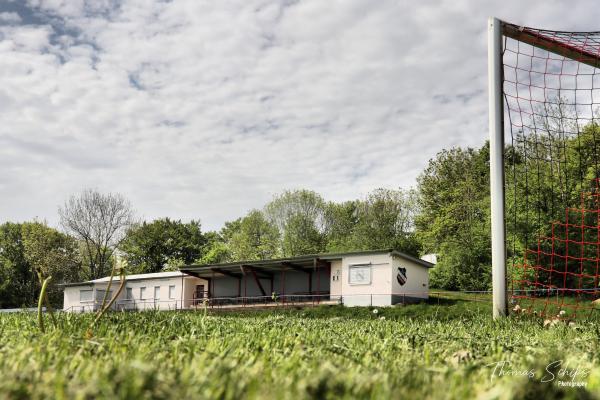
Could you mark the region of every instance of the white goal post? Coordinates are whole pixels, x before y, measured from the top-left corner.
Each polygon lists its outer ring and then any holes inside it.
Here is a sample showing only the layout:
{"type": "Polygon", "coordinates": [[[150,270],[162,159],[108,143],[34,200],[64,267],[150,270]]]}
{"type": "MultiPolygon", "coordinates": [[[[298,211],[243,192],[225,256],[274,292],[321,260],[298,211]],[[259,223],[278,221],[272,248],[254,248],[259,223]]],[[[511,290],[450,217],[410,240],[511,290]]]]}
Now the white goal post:
{"type": "Polygon", "coordinates": [[[496,318],[508,315],[506,268],[506,238],[505,215],[504,170],[504,131],[503,88],[502,33],[502,23],[498,18],[490,17],[488,21],[488,64],[489,110],[490,154],[490,179],[492,244],[491,242],[492,260],[493,315],[496,318]]]}

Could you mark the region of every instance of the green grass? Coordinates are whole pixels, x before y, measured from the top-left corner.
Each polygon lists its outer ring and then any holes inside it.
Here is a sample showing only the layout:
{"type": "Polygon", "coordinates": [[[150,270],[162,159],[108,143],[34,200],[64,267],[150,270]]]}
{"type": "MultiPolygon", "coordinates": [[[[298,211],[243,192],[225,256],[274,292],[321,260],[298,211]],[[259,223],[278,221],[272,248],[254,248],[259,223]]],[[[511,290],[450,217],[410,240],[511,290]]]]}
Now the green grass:
{"type": "Polygon", "coordinates": [[[91,339],[83,338],[92,315],[60,315],[60,330],[49,327],[46,335],[38,332],[34,314],[0,314],[0,398],[83,398],[212,398],[229,399],[376,398],[387,399],[456,398],[598,398],[600,394],[600,326],[597,321],[578,322],[575,328],[562,324],[546,329],[539,320],[521,317],[495,322],[490,319],[490,304],[480,297],[444,295],[425,304],[379,309],[376,315],[371,308],[318,307],[301,310],[256,311],[240,313],[164,312],[114,313],[103,318],[91,339]],[[575,379],[588,383],[585,389],[561,388],[554,382],[540,383],[547,364],[557,360],[590,372],[585,377],[575,379]],[[491,363],[508,360],[514,370],[534,370],[535,378],[509,376],[497,377],[491,382],[491,363]]]}

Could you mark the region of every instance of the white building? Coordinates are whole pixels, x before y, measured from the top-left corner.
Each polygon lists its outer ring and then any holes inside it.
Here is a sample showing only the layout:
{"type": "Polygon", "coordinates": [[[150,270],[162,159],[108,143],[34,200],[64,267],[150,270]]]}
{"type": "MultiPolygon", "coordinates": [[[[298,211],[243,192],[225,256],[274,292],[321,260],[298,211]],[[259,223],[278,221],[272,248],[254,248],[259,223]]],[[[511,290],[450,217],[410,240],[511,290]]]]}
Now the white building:
{"type": "MultiPolygon", "coordinates": [[[[168,309],[187,309],[201,303],[214,307],[231,307],[251,305],[273,305],[289,303],[339,303],[350,306],[381,306],[420,301],[428,298],[429,270],[434,264],[391,249],[345,253],[309,255],[279,259],[185,266],[177,272],[168,272],[127,276],[125,288],[116,301],[114,308],[119,310],[168,309]]],[[[93,281],[65,285],[64,300],[64,309],[71,311],[88,311],[97,309],[101,304],[109,278],[102,278],[93,281]]],[[[112,284],[110,298],[119,286],[119,281],[116,277],[112,284]]]]}
{"type": "Polygon", "coordinates": [[[271,301],[285,302],[318,301],[338,302],[350,306],[386,306],[399,303],[420,301],[428,298],[429,282],[429,268],[433,267],[432,263],[410,256],[392,249],[330,254],[318,254],[271,260],[247,261],[219,264],[181,267],[181,272],[207,280],[211,305],[237,304],[250,302],[271,301]]]}
{"type": "MultiPolygon", "coordinates": [[[[113,309],[122,310],[142,310],[149,309],[172,310],[189,308],[196,302],[202,301],[207,294],[207,281],[177,271],[173,272],[167,272],[131,275],[126,276],[126,285],[113,305],[113,309]]],[[[105,277],[95,280],[78,283],[66,284],[64,288],[64,298],[63,311],[94,311],[100,307],[107,288],[110,277],[105,277]]],[[[113,280],[108,298],[109,300],[117,292],[120,284],[118,275],[113,280]]]]}

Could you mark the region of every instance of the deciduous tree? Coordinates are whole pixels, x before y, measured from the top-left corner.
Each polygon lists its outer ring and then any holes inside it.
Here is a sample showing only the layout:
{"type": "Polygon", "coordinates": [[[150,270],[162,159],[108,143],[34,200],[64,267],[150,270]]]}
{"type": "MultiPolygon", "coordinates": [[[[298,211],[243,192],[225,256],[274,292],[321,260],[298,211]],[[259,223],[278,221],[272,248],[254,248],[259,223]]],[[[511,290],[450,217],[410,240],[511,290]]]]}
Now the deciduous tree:
{"type": "Polygon", "coordinates": [[[89,279],[95,279],[106,275],[111,268],[110,262],[113,252],[123,239],[127,230],[134,222],[134,212],[128,200],[123,195],[116,193],[110,193],[104,194],[92,189],[86,189],[82,193],[70,197],[59,210],[60,221],[65,230],[73,235],[84,243],[87,258],[89,262],[87,274],[89,279]]]}
{"type": "Polygon", "coordinates": [[[179,265],[190,264],[203,256],[208,239],[202,234],[200,221],[192,221],[185,223],[180,220],[172,220],[168,218],[163,218],[152,221],[134,225],[127,231],[126,236],[120,246],[128,265],[133,272],[144,273],[158,272],[169,266],[173,267],[179,265]]]}
{"type": "Polygon", "coordinates": [[[284,256],[294,256],[308,252],[315,253],[326,251],[327,217],[326,203],[320,195],[315,192],[307,190],[295,190],[293,191],[286,191],[274,198],[270,203],[265,206],[265,213],[267,217],[278,229],[282,236],[282,252],[284,256]]]}

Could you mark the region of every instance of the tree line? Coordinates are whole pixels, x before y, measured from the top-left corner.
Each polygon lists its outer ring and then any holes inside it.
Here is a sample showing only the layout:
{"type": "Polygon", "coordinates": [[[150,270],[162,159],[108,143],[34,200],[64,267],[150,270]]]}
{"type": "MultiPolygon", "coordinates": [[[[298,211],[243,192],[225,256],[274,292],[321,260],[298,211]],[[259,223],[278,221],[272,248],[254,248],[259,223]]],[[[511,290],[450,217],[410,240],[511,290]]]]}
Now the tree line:
{"type": "Polygon", "coordinates": [[[318,193],[308,190],[289,190],[276,196],[261,209],[250,210],[245,216],[226,222],[219,231],[203,231],[199,220],[186,221],[164,218],[148,221],[137,221],[131,204],[121,195],[112,193],[105,194],[90,189],[70,197],[58,210],[61,230],[53,228],[42,221],[17,223],[7,222],[0,225],[0,308],[34,305],[42,284],[36,274],[38,270],[53,280],[47,292],[52,303],[59,304],[62,300],[60,284],[95,279],[109,275],[117,258],[126,266],[127,273],[147,273],[174,270],[183,265],[215,263],[239,260],[252,260],[341,251],[393,248],[415,255],[421,250],[414,230],[414,216],[417,206],[416,191],[377,189],[362,199],[340,203],[326,201],[318,193]]]}
{"type": "MultiPolygon", "coordinates": [[[[167,218],[145,221],[136,220],[132,205],[121,195],[88,190],[72,196],[58,209],[61,230],[50,227],[42,221],[17,223],[7,222],[0,225],[0,307],[17,307],[33,305],[40,286],[35,273],[36,267],[54,278],[49,292],[52,303],[61,304],[61,291],[58,284],[99,278],[109,274],[116,257],[123,261],[128,273],[146,273],[173,270],[185,264],[202,264],[283,257],[307,254],[393,248],[417,257],[426,253],[438,254],[438,264],[430,272],[431,287],[465,290],[489,289],[491,279],[491,252],[489,172],[489,148],[487,143],[479,148],[454,148],[440,151],[419,176],[414,189],[376,189],[360,199],[342,202],[327,201],[316,192],[302,189],[286,191],[277,195],[267,204],[223,225],[219,231],[203,231],[200,220],[184,221],[167,218]]],[[[600,131],[597,125],[587,125],[577,136],[567,137],[540,133],[532,140],[523,139],[508,145],[506,151],[506,175],[523,177],[513,182],[507,177],[507,226],[509,242],[509,257],[520,258],[534,236],[548,233],[549,224],[543,222],[559,217],[565,206],[578,204],[582,183],[598,176],[597,137],[600,131]]]]}

